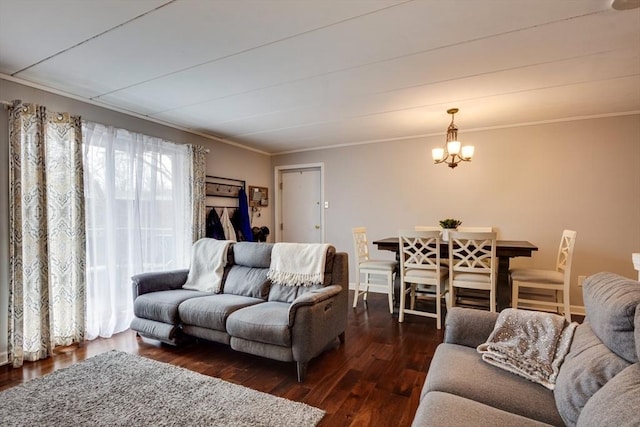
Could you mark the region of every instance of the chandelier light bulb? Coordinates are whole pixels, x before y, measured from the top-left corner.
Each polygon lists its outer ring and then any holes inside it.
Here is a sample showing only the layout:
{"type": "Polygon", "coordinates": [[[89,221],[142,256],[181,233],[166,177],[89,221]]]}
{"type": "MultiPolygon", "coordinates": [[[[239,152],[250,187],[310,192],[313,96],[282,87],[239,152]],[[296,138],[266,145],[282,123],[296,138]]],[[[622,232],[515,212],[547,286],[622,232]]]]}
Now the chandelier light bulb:
{"type": "Polygon", "coordinates": [[[461,145],[462,144],[458,141],[451,141],[447,143],[447,149],[448,153],[452,155],[456,155],[459,154],[461,145]]]}
{"type": "Polygon", "coordinates": [[[465,159],[471,159],[474,153],[474,146],[468,145],[462,147],[461,156],[465,159]]]}

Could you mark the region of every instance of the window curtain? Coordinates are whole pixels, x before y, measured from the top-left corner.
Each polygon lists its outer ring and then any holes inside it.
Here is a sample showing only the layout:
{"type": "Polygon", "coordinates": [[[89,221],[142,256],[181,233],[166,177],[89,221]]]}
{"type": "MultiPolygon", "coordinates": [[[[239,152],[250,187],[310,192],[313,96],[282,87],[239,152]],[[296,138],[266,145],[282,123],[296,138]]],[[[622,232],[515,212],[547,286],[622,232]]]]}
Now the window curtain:
{"type": "Polygon", "coordinates": [[[24,360],[33,361],[48,357],[55,346],[83,341],[85,334],[85,229],[81,121],[79,117],[63,113],[48,112],[45,107],[32,104],[20,104],[11,108],[9,120],[9,235],[9,360],[15,368],[21,366],[24,360]]]}
{"type": "Polygon", "coordinates": [[[191,206],[192,204],[192,241],[194,242],[206,236],[206,154],[207,150],[204,147],[195,145],[186,145],[190,162],[191,206]]]}
{"type": "Polygon", "coordinates": [[[87,237],[87,338],[107,337],[129,328],[133,315],[131,276],[145,272],[187,268],[193,233],[192,191],[190,179],[192,162],[188,147],[148,136],[87,121],[83,122],[87,237]]]}

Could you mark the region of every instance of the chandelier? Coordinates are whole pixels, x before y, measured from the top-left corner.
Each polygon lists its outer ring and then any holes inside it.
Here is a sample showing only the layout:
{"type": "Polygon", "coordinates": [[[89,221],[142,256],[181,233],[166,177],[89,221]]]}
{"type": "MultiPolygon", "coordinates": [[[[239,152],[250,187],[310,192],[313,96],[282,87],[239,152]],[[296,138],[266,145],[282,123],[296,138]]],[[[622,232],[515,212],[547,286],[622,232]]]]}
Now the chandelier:
{"type": "Polygon", "coordinates": [[[446,141],[444,148],[436,148],[432,149],[432,156],[435,164],[443,163],[447,164],[450,168],[455,168],[462,161],[471,161],[474,151],[474,146],[466,145],[461,147],[461,144],[457,137],[458,128],[454,125],[454,115],[459,111],[458,108],[452,108],[447,110],[447,114],[451,114],[451,122],[447,130],[446,141]]]}

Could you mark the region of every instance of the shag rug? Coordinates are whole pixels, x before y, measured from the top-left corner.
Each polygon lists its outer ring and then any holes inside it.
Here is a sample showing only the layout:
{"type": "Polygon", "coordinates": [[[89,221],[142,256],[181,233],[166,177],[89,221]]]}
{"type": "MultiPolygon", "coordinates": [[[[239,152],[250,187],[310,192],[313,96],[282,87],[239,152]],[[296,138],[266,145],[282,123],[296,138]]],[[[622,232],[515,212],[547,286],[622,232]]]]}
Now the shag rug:
{"type": "Polygon", "coordinates": [[[46,426],[73,425],[96,426],[316,426],[324,415],[324,411],[305,404],[270,395],[168,364],[117,351],[110,351],[4,391],[0,393],[0,425],[5,426],[20,426],[35,425],[46,426]]]}

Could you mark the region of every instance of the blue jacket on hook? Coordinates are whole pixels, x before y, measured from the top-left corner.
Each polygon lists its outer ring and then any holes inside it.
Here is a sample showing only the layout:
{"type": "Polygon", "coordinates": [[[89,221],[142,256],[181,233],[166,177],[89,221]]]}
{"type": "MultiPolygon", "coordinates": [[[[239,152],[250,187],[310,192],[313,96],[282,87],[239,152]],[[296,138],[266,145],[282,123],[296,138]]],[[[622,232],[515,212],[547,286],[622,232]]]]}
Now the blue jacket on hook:
{"type": "Polygon", "coordinates": [[[240,188],[238,195],[239,201],[238,208],[240,216],[240,229],[246,241],[254,242],[250,221],[248,206],[248,202],[247,195],[244,188],[240,188]]]}

